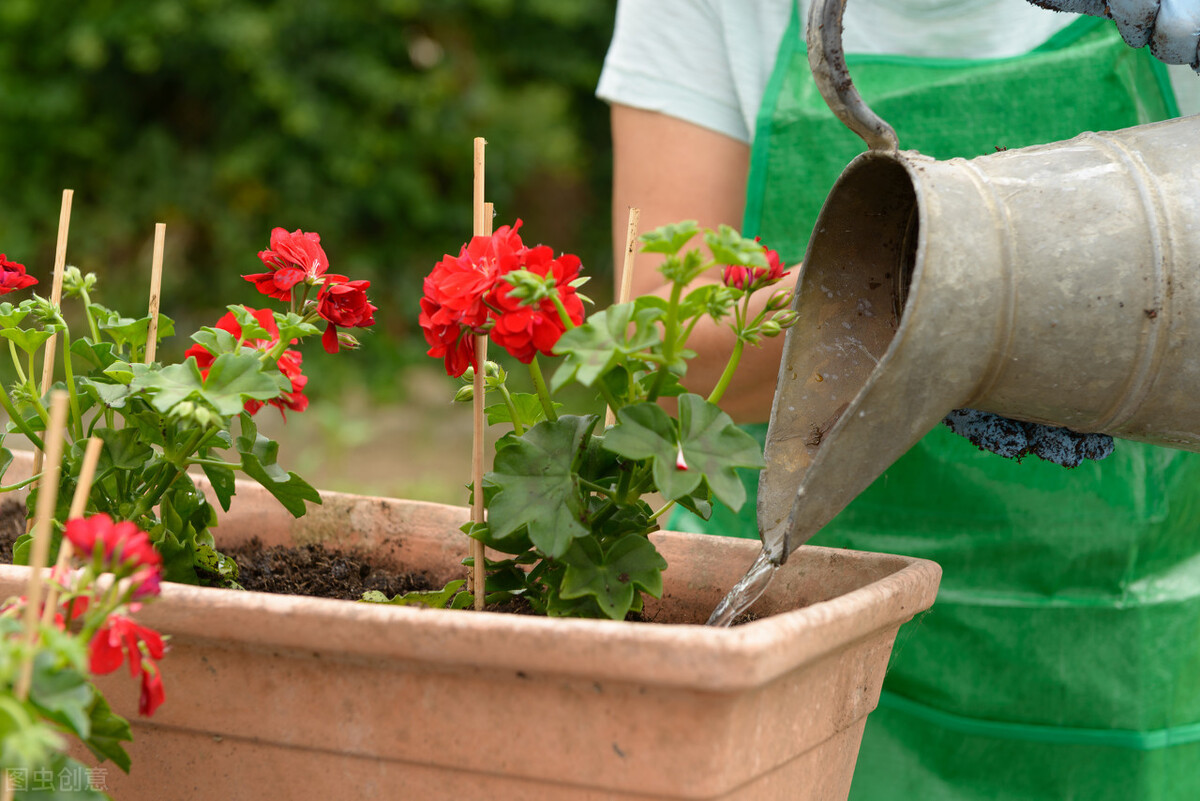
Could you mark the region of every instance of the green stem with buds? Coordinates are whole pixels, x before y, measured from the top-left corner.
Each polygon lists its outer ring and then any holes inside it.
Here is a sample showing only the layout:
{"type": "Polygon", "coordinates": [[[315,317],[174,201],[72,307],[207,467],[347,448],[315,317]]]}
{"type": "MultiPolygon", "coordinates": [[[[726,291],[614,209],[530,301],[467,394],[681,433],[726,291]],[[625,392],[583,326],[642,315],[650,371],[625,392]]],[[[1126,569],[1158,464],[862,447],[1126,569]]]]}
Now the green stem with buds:
{"type": "Polygon", "coordinates": [[[529,370],[540,402],[549,421],[556,421],[558,417],[553,405],[552,399],[541,370],[537,355],[535,354],[529,364],[529,370]]]}

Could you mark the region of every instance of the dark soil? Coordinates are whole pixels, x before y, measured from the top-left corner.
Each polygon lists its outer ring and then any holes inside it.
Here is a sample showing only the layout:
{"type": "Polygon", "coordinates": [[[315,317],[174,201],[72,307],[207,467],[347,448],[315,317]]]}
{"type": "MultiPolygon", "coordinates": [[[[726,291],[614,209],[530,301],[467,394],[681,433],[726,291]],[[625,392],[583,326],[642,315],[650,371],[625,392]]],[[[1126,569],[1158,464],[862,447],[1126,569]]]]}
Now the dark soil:
{"type": "Polygon", "coordinates": [[[26,507],[24,502],[9,498],[0,502],[0,563],[11,564],[13,556],[13,546],[15,542],[26,530],[26,507]]]}
{"type": "Polygon", "coordinates": [[[245,589],[278,594],[287,594],[350,600],[358,600],[365,591],[377,590],[389,597],[415,590],[433,589],[424,575],[412,572],[398,572],[373,563],[371,555],[356,550],[330,549],[314,544],[295,547],[277,546],[265,547],[256,537],[242,546],[224,549],[223,553],[235,560],[239,568],[238,581],[245,589]]]}

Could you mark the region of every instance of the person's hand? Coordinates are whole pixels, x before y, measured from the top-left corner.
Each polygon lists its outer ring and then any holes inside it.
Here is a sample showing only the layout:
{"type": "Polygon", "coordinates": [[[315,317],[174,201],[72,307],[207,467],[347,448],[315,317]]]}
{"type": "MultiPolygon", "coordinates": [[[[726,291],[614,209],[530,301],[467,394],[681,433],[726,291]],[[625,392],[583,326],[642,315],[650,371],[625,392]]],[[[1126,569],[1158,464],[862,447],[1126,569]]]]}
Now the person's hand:
{"type": "Polygon", "coordinates": [[[1068,468],[1078,467],[1084,459],[1102,460],[1114,451],[1113,438],[1105,434],[1076,432],[1069,429],[1013,420],[992,413],[969,409],[957,409],[947,415],[942,421],[955,433],[965,437],[981,449],[1018,461],[1025,456],[1031,454],[1068,468]]]}
{"type": "Polygon", "coordinates": [[[1165,63],[1190,65],[1200,74],[1200,0],[1106,0],[1029,0],[1032,4],[1049,9],[1110,18],[1114,20],[1125,42],[1132,47],[1139,48],[1149,44],[1152,54],[1165,63]]]}

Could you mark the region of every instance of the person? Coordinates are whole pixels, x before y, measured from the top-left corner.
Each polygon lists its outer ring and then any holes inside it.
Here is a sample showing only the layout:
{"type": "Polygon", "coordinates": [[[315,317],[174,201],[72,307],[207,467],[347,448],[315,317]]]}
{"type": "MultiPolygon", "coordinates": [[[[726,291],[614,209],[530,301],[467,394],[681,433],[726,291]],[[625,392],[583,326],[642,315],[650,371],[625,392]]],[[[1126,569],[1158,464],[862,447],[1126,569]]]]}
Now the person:
{"type": "MultiPolygon", "coordinates": [[[[939,425],[812,540],[817,544],[924,556],[944,566],[943,586],[933,610],[901,630],[879,704],[868,720],[851,794],[852,799],[1162,800],[1200,798],[1200,639],[1195,636],[1200,607],[1200,456],[1123,441],[1108,458],[1069,470],[1039,459],[1012,461],[984,451],[939,425]]],[[[642,231],[682,219],[739,226],[797,266],[819,207],[842,169],[864,146],[827,109],[809,75],[802,36],[807,3],[780,0],[621,0],[597,95],[611,105],[614,156],[613,253],[623,256],[627,207],[640,208],[642,231]]],[[[1155,0],[1112,2],[1121,23],[1054,12],[1017,0],[852,0],[846,7],[844,40],[852,77],[871,108],[896,128],[902,146],[939,158],[966,157],[1200,112],[1200,57],[1195,48],[1200,7],[1191,0],[1164,1],[1157,17],[1143,13],[1155,0]],[[1130,49],[1121,36],[1148,37],[1158,54],[1179,63],[1168,68],[1145,49],[1130,49]]],[[[778,370],[781,342],[750,350],[722,407],[762,437],[778,370]]],[[[671,527],[757,538],[753,499],[736,515],[718,510],[710,521],[674,517],[671,527]]],[[[698,330],[688,346],[702,354],[729,352],[726,329],[715,325],[698,330]]],[[[662,290],[652,254],[634,262],[634,295],[662,290]]],[[[703,393],[721,367],[698,358],[688,367],[687,385],[703,393]]],[[[1087,0],[1065,0],[1073,11],[1096,11],[1087,0]]]]}

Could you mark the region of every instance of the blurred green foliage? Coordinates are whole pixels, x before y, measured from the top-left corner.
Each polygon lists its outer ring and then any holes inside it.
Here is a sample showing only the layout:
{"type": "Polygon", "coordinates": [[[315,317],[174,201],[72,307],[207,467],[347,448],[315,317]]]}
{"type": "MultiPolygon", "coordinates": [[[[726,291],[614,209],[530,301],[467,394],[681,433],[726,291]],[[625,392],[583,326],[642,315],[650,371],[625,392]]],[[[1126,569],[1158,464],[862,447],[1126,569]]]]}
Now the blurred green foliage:
{"type": "MultiPolygon", "coordinates": [[[[612,26],[615,0],[61,0],[2,0],[0,12],[0,249],[44,279],[52,263],[61,189],[75,189],[67,262],[100,274],[106,303],[131,314],[144,302],[154,222],[167,223],[163,309],[184,333],[216,320],[227,303],[256,303],[261,299],[239,275],[262,270],[257,257],[274,226],[320,232],[334,272],[371,280],[378,321],[359,356],[390,368],[425,347],[415,324],[421,279],[444,252],[455,251],[471,234],[472,139],[487,138],[487,197],[496,204],[497,225],[524,217],[526,241],[578,253],[595,279],[588,289],[595,297],[610,285],[609,205],[610,149],[606,107],[592,96],[612,26]]],[[[178,336],[164,350],[175,357],[188,343],[178,336]]]]}

